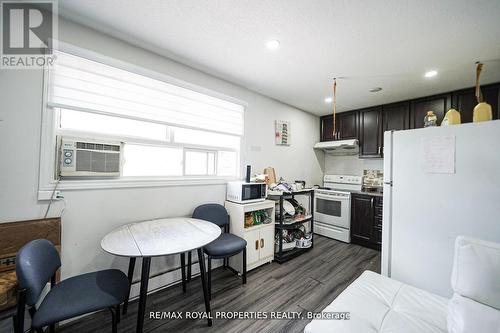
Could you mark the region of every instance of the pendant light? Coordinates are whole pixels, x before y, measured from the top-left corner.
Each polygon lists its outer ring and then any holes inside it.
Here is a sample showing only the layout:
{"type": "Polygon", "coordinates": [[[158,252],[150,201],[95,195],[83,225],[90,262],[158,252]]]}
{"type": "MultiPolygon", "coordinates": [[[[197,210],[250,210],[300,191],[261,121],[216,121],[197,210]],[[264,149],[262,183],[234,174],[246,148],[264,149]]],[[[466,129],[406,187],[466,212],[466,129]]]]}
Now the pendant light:
{"type": "Polygon", "coordinates": [[[337,84],[336,82],[336,78],[334,78],[333,87],[333,131],[332,135],[334,140],[340,139],[338,137],[338,133],[336,130],[336,88],[337,84]]]}
{"type": "Polygon", "coordinates": [[[475,107],[473,111],[473,122],[479,122],[492,120],[492,109],[491,105],[486,102],[484,102],[482,93],[481,92],[480,85],[479,81],[481,72],[483,67],[483,64],[477,61],[476,66],[476,89],[475,93],[478,104],[475,107]]]}

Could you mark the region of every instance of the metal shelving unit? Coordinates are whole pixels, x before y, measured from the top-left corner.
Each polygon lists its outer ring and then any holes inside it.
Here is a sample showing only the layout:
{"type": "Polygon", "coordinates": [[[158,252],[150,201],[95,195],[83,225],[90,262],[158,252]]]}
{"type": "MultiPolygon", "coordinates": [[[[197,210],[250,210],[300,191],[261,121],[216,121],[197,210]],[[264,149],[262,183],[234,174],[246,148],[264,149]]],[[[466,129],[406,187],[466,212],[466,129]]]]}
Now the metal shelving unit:
{"type": "Polygon", "coordinates": [[[268,195],[268,199],[279,202],[279,208],[276,212],[277,214],[279,210],[279,216],[276,217],[275,232],[278,232],[278,251],[275,251],[274,260],[279,263],[285,262],[295,257],[312,249],[314,245],[314,225],[313,221],[314,207],[314,189],[304,189],[304,190],[289,192],[284,192],[281,194],[272,194],[268,195]],[[296,229],[305,223],[310,223],[311,245],[309,248],[296,248],[284,251],[283,248],[283,234],[282,230],[287,230],[296,229]],[[295,199],[296,196],[309,196],[309,205],[307,213],[305,217],[294,220],[286,219],[283,204],[284,200],[289,199],[295,199]]]}

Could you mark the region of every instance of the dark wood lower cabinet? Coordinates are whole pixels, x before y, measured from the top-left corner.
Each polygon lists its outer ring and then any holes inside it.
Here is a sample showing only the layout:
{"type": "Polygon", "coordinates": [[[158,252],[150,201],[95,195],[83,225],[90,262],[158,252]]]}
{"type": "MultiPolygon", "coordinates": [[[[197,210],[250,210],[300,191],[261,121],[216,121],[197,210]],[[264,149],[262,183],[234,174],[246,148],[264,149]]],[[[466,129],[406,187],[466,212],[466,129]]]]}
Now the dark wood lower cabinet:
{"type": "Polygon", "coordinates": [[[381,249],[382,233],[382,210],[383,198],[380,196],[376,196],[361,194],[353,194],[351,198],[351,241],[352,243],[368,247],[379,250],[381,249]]]}

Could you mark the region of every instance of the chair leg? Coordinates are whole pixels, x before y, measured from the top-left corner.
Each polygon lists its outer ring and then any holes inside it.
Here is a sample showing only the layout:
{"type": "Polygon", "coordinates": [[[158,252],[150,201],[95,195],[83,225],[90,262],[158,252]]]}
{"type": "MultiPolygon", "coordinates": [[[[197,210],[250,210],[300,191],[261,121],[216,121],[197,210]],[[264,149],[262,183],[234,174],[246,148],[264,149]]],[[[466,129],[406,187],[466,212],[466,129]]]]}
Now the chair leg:
{"type": "Polygon", "coordinates": [[[245,247],[242,252],[243,259],[242,262],[242,268],[243,272],[242,273],[242,280],[243,284],[246,284],[247,280],[246,278],[247,272],[246,255],[246,247],[245,247]]]}
{"type": "Polygon", "coordinates": [[[18,333],[23,333],[24,331],[24,321],[26,306],[26,289],[22,289],[18,291],[17,296],[17,307],[15,317],[16,324],[14,325],[15,331],[16,329],[18,333]]]}
{"type": "Polygon", "coordinates": [[[212,257],[208,256],[208,264],[207,269],[208,279],[208,297],[210,301],[211,299],[211,258],[212,257]]]}
{"type": "Polygon", "coordinates": [[[188,253],[187,274],[187,280],[188,282],[191,281],[191,274],[192,258],[192,253],[190,250],[188,253]]]}
{"type": "Polygon", "coordinates": [[[117,333],[117,315],[114,308],[110,308],[109,310],[110,310],[112,318],[112,333],[117,333]]]}
{"type": "Polygon", "coordinates": [[[15,314],[12,318],[13,319],[13,323],[14,333],[20,333],[18,328],[18,324],[17,317],[15,314]]]}
{"type": "Polygon", "coordinates": [[[182,289],[185,294],[186,290],[186,283],[185,260],[185,253],[181,253],[180,255],[181,261],[181,267],[182,285],[182,289]]]}
{"type": "Polygon", "coordinates": [[[116,307],[115,312],[116,310],[117,323],[120,323],[121,319],[121,317],[120,313],[121,313],[120,309],[120,305],[119,303],[116,307]]]}
{"type": "Polygon", "coordinates": [[[125,315],[127,314],[129,298],[130,296],[130,291],[132,283],[134,270],[136,261],[136,259],[135,257],[131,257],[129,261],[128,274],[128,278],[129,286],[127,299],[125,301],[123,307],[123,315],[125,315]]]}

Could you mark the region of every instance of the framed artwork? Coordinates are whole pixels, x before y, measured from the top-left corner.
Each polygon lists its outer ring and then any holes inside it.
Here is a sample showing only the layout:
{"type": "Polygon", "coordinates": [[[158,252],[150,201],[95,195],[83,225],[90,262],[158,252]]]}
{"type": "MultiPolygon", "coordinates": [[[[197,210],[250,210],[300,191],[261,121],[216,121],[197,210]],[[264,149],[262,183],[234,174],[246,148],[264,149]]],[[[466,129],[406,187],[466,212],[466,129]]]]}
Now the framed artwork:
{"type": "Polygon", "coordinates": [[[290,144],[290,123],[291,122],[287,121],[276,120],[275,123],[275,143],[276,145],[280,145],[289,146],[290,144]]]}

